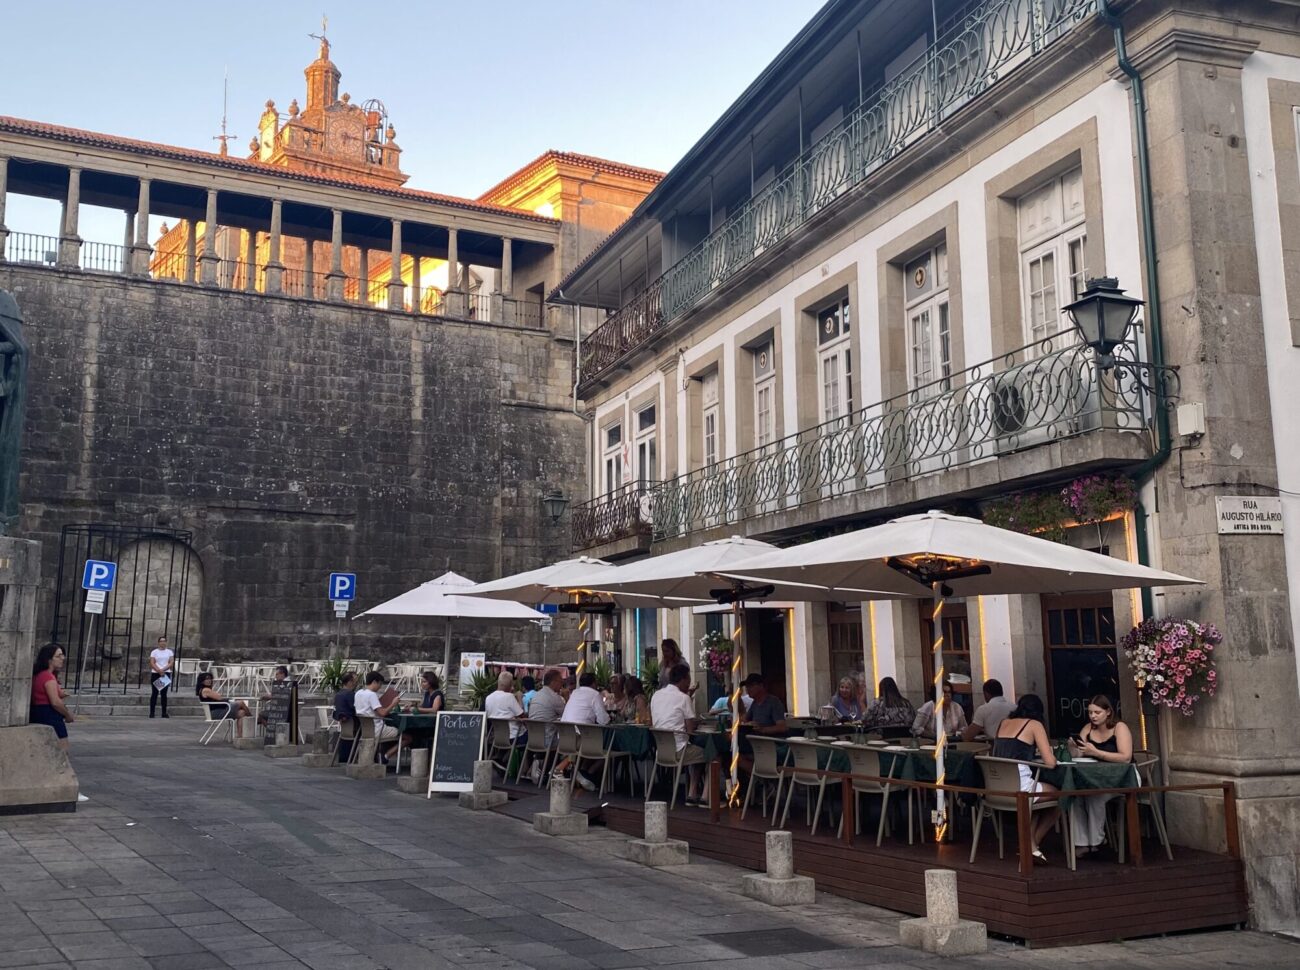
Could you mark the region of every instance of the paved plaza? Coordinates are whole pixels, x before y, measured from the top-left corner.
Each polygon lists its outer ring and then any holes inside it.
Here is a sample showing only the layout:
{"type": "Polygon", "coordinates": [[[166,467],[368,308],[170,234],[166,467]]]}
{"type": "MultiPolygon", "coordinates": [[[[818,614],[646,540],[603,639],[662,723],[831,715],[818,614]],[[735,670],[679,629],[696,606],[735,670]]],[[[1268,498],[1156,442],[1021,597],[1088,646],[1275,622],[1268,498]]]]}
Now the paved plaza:
{"type": "Polygon", "coordinates": [[[76,814],[0,818],[0,967],[93,970],[203,970],[229,967],[268,970],[417,970],[458,967],[581,970],[588,968],[709,967],[780,970],[814,967],[966,967],[1293,968],[1300,964],[1300,944],[1254,932],[1206,933],[1118,944],[1033,951],[997,941],[979,958],[939,960],[898,946],[897,914],[820,893],[815,905],[777,910],[739,895],[740,869],[706,860],[663,872],[645,869],[620,858],[624,839],[600,828],[578,839],[552,839],[507,816],[461,810],[451,798],[428,800],[398,792],[392,782],[353,782],[339,773],[216,746],[199,747],[200,721],[119,718],[85,720],[73,726],[72,753],[88,802],[76,814]]]}

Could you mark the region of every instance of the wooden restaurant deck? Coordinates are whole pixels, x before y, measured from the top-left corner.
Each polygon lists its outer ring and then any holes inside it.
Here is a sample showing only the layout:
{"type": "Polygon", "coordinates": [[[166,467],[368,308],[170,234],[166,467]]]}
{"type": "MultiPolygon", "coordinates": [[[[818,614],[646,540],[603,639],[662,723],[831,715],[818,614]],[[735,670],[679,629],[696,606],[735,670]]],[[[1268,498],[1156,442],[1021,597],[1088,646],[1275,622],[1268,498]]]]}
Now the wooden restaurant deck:
{"type": "MultiPolygon", "coordinates": [[[[1017,860],[1015,825],[1008,825],[1005,860],[998,860],[996,838],[982,839],[976,863],[969,862],[969,832],[965,830],[954,844],[919,843],[909,846],[905,838],[887,837],[879,848],[867,824],[850,845],[831,832],[810,837],[800,808],[791,812],[796,872],[814,878],[820,890],[911,915],[924,915],[924,870],[940,866],[957,872],[962,917],[985,922],[991,932],[1038,946],[1090,943],[1241,924],[1249,918],[1242,860],[1177,846],[1170,862],[1158,841],[1142,844],[1141,864],[1117,863],[1113,853],[1102,859],[1082,858],[1073,872],[1067,868],[1057,835],[1051,836],[1043,847],[1056,864],[1035,866],[1023,874],[1017,860]]],[[[764,833],[771,825],[754,805],[742,823],[739,811],[719,810],[716,823],[708,808],[686,808],[679,805],[669,814],[669,836],[689,842],[692,853],[757,871],[764,867],[764,833]]],[[[624,788],[597,801],[595,795],[575,790],[574,806],[615,831],[639,838],[643,830],[642,799],[628,797],[624,788]]],[[[526,782],[504,786],[513,800],[499,810],[523,819],[546,809],[546,791],[526,782]]]]}

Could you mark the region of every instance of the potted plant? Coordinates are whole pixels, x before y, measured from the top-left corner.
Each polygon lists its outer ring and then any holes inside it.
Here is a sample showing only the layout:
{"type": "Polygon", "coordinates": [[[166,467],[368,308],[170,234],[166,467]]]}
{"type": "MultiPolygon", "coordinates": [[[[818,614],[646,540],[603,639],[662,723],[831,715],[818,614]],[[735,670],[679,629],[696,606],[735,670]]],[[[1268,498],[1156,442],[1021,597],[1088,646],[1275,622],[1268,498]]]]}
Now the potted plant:
{"type": "Polygon", "coordinates": [[[1137,686],[1154,703],[1190,716],[1196,703],[1201,697],[1214,695],[1217,688],[1217,672],[1213,659],[1214,648],[1222,643],[1222,636],[1215,626],[1186,619],[1165,618],[1144,620],[1124,637],[1122,643],[1137,686]]]}
{"type": "Polygon", "coordinates": [[[659,678],[661,669],[658,657],[653,655],[646,658],[639,675],[648,702],[659,687],[659,678]]]}
{"type": "Polygon", "coordinates": [[[487,696],[495,691],[497,687],[497,675],[485,669],[472,674],[466,684],[466,690],[471,710],[483,710],[487,696]]]}

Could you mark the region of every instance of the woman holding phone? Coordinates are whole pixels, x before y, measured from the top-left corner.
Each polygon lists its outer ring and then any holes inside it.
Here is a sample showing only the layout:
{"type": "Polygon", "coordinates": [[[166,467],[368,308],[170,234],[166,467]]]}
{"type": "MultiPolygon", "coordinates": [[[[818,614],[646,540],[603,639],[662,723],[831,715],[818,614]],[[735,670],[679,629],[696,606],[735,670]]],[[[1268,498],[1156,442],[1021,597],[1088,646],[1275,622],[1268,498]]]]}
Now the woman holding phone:
{"type": "MultiPolygon", "coordinates": [[[[1098,694],[1090,700],[1087,710],[1088,721],[1076,736],[1069,739],[1076,757],[1115,763],[1127,763],[1133,760],[1133,738],[1128,726],[1119,719],[1112,702],[1107,696],[1098,694]]],[[[1099,850],[1104,842],[1107,803],[1119,795],[1094,795],[1072,798],[1070,809],[1077,855],[1087,854],[1099,850]]]]}

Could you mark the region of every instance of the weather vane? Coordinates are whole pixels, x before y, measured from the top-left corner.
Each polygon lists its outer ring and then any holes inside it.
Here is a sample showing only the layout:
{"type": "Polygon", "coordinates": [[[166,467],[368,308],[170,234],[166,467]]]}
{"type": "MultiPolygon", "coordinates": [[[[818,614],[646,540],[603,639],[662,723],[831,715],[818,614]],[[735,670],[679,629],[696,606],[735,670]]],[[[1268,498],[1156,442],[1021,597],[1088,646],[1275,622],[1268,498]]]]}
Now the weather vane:
{"type": "Polygon", "coordinates": [[[221,134],[212,138],[220,143],[220,155],[228,156],[228,142],[236,136],[227,133],[228,81],[228,69],[226,69],[223,79],[223,107],[221,123],[221,134]]]}
{"type": "Polygon", "coordinates": [[[321,44],[323,52],[328,53],[329,45],[327,38],[328,19],[326,15],[322,13],[321,24],[321,34],[310,33],[308,37],[319,40],[321,44]]]}

